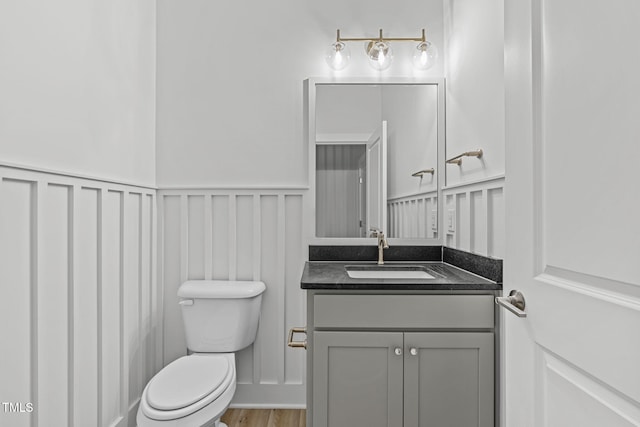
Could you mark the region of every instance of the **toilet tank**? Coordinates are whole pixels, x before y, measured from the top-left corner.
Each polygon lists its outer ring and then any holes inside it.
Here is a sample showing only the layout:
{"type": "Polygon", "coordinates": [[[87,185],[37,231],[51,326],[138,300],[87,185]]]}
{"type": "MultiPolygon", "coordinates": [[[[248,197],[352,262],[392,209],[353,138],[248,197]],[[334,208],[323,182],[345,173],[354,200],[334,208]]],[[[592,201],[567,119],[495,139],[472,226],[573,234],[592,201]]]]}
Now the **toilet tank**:
{"type": "Polygon", "coordinates": [[[187,348],[193,352],[235,352],[248,346],[255,341],[260,314],[262,294],[266,288],[264,282],[254,281],[191,280],[183,283],[178,291],[186,336],[187,348]]]}

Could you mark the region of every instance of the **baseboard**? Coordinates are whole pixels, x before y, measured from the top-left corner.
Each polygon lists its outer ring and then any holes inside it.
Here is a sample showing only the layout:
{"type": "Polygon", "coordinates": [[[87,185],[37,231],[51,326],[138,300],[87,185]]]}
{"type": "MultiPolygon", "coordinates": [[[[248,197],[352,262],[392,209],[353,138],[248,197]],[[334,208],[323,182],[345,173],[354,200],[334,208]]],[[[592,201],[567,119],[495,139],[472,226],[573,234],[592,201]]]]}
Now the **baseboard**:
{"type": "Polygon", "coordinates": [[[306,386],[302,384],[288,385],[270,384],[238,384],[235,395],[230,406],[236,408],[265,408],[288,409],[302,409],[306,408],[306,386]]]}

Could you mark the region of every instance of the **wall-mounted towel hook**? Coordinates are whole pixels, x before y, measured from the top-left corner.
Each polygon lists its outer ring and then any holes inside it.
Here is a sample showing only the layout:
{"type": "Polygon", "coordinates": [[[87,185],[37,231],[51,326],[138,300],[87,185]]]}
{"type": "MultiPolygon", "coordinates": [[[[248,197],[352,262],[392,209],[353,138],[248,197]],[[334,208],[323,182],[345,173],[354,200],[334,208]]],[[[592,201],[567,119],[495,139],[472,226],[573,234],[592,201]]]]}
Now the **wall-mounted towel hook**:
{"type": "Polygon", "coordinates": [[[477,149],[479,150],[465,152],[459,155],[447,160],[446,163],[450,164],[454,164],[461,165],[462,161],[462,157],[474,157],[481,158],[483,154],[483,150],[481,149],[477,149]]]}
{"type": "Polygon", "coordinates": [[[424,176],[422,175],[429,174],[434,175],[435,171],[435,169],[434,168],[431,168],[427,169],[421,170],[412,174],[413,177],[418,177],[422,178],[424,176]]]}

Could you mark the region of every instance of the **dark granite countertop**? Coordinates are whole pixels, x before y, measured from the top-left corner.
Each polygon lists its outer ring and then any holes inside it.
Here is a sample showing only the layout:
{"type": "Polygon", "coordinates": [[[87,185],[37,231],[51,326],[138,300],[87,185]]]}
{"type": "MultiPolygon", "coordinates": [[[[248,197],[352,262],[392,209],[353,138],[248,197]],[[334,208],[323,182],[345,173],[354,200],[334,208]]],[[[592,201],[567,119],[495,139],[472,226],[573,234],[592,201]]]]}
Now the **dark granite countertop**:
{"type": "Polygon", "coordinates": [[[349,277],[345,266],[376,266],[376,262],[307,261],[301,279],[301,289],[309,289],[382,290],[442,290],[453,291],[458,290],[463,291],[474,290],[487,291],[502,290],[502,285],[443,262],[385,262],[384,266],[404,266],[411,265],[424,267],[435,278],[431,279],[384,279],[376,278],[358,279],[349,277]]]}

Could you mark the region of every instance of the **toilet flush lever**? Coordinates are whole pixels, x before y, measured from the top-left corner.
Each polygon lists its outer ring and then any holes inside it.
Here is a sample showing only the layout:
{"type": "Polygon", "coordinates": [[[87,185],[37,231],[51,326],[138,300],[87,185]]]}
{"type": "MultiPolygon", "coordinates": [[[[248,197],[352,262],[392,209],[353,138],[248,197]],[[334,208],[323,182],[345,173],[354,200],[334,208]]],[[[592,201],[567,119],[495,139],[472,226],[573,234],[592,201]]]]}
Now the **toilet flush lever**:
{"type": "Polygon", "coordinates": [[[194,304],[194,300],[192,299],[184,299],[179,301],[179,304],[185,306],[193,306],[194,304]]]}

